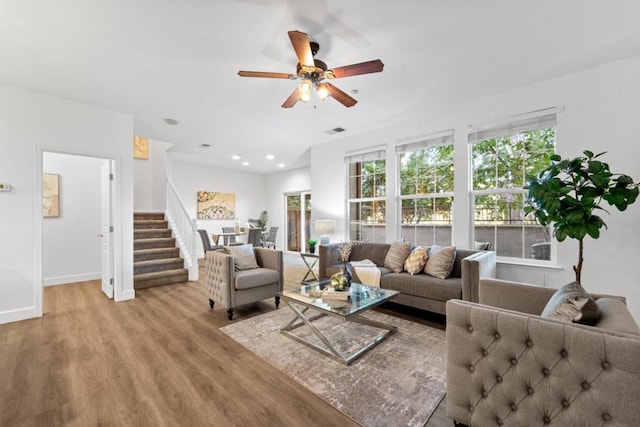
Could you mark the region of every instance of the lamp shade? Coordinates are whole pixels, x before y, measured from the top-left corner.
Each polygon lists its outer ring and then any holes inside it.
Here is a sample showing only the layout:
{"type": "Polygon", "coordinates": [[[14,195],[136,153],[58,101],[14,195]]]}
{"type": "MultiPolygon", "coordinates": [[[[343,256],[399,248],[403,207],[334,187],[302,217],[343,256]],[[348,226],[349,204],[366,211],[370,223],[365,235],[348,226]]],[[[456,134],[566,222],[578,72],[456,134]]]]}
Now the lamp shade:
{"type": "Polygon", "coordinates": [[[320,244],[329,244],[330,240],[329,235],[335,232],[336,226],[336,221],[329,219],[325,219],[323,220],[316,220],[315,225],[316,234],[317,233],[321,235],[320,240],[320,244]]]}

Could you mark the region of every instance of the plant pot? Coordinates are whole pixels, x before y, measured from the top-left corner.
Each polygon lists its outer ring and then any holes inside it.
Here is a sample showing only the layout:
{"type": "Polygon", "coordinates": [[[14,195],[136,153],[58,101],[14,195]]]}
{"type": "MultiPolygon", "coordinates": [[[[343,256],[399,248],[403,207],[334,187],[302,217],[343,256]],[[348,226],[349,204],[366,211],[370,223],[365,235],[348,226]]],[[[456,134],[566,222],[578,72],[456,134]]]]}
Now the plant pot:
{"type": "Polygon", "coordinates": [[[311,254],[315,254],[315,250],[316,248],[314,244],[313,246],[311,246],[309,247],[309,251],[311,254]]]}

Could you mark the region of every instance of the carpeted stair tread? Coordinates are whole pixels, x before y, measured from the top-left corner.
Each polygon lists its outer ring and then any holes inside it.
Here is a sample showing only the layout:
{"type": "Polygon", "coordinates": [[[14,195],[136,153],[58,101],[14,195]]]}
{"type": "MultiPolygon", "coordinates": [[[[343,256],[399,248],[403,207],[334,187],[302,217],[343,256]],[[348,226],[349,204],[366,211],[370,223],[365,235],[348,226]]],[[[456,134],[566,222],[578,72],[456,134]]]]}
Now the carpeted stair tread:
{"type": "Polygon", "coordinates": [[[179,256],[179,248],[175,247],[167,247],[165,248],[159,248],[143,249],[135,250],[134,255],[134,262],[157,259],[173,258],[179,256]]]}
{"type": "Polygon", "coordinates": [[[164,213],[162,212],[135,212],[134,215],[134,221],[137,220],[164,220],[164,213]]]}
{"type": "Polygon", "coordinates": [[[134,239],[139,240],[154,238],[162,238],[171,237],[171,230],[167,229],[134,229],[134,239]]]}
{"type": "Polygon", "coordinates": [[[144,288],[188,281],[188,270],[183,268],[177,269],[140,274],[134,276],[134,289],[142,289],[144,288]]]}
{"type": "Polygon", "coordinates": [[[150,239],[134,239],[134,250],[155,248],[170,247],[175,247],[175,238],[152,238],[150,239]]]}
{"type": "Polygon", "coordinates": [[[134,230],[149,229],[167,229],[168,225],[168,221],[164,220],[134,220],[134,230]]]}
{"type": "Polygon", "coordinates": [[[136,275],[154,272],[166,271],[171,270],[183,268],[184,263],[183,259],[179,257],[169,258],[149,260],[134,262],[134,274],[136,275]]]}

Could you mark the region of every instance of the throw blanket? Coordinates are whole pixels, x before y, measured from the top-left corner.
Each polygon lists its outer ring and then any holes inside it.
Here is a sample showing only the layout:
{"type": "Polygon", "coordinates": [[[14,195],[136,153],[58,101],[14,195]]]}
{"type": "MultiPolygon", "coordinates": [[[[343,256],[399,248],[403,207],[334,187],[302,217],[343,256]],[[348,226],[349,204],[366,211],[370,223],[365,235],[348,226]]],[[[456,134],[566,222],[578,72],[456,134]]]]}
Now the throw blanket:
{"type": "Polygon", "coordinates": [[[350,264],[354,270],[358,277],[361,283],[366,285],[378,287],[380,286],[380,279],[381,275],[380,271],[376,265],[370,260],[367,259],[359,261],[351,261],[350,264]]]}

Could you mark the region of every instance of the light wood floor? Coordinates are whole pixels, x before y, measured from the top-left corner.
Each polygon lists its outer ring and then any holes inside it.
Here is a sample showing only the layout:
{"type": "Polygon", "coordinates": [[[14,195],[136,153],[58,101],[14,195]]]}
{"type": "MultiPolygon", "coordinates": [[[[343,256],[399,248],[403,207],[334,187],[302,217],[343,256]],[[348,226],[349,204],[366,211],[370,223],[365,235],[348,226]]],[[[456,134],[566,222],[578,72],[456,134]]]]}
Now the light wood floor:
{"type": "MultiPolygon", "coordinates": [[[[0,325],[0,426],[326,426],[350,426],[356,423],[219,331],[219,327],[229,324],[223,308],[210,311],[201,282],[191,282],[136,291],[136,300],[117,303],[104,298],[98,281],[48,287],[44,291],[44,314],[42,318],[0,325]]],[[[443,320],[437,317],[430,318],[423,312],[409,312],[390,306],[379,310],[443,329],[443,320]]],[[[286,256],[286,286],[294,286],[303,274],[302,265],[297,256],[286,256]]],[[[273,309],[273,301],[269,300],[235,310],[234,322],[273,309]]],[[[431,427],[451,426],[442,403],[427,425],[431,427]]]]}

